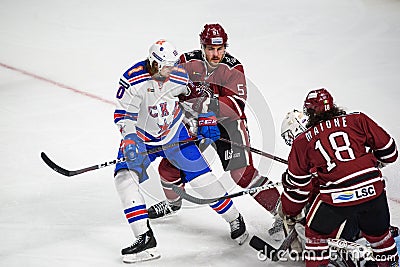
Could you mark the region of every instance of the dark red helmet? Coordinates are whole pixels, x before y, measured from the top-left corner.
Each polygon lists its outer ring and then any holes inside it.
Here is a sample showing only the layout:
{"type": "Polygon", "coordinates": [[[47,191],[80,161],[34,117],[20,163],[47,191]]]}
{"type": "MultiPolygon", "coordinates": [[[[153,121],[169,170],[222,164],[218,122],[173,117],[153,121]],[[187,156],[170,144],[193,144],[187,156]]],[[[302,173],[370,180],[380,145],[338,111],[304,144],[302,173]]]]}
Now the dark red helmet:
{"type": "Polygon", "coordinates": [[[309,92],[304,102],[304,111],[309,112],[312,110],[316,113],[322,113],[332,109],[334,106],[333,102],[333,98],[329,92],[326,89],[322,88],[321,89],[313,90],[309,92]]]}
{"type": "Polygon", "coordinates": [[[200,34],[200,43],[203,45],[226,45],[227,43],[228,37],[225,31],[221,25],[217,24],[206,24],[200,34]]]}

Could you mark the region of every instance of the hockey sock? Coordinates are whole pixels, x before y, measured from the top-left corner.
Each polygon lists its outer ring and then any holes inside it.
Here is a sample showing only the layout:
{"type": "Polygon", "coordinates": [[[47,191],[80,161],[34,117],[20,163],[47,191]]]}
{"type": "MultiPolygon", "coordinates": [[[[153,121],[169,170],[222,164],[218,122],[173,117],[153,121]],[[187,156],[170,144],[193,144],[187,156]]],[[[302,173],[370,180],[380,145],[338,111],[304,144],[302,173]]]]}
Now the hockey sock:
{"type": "Polygon", "coordinates": [[[163,190],[168,202],[172,203],[180,200],[180,197],[173,191],[169,185],[173,184],[179,187],[183,190],[184,190],[184,185],[181,178],[181,173],[179,169],[178,169],[166,159],[164,158],[163,158],[160,163],[158,168],[160,176],[162,182],[162,186],[163,190]]]}
{"type": "MultiPolygon", "coordinates": [[[[181,197],[175,193],[172,189],[170,185],[173,184],[184,190],[184,185],[181,180],[180,177],[178,180],[174,181],[168,181],[162,180],[162,185],[163,190],[168,202],[171,204],[178,202],[181,200],[181,197]]],[[[162,177],[160,178],[162,179],[162,177]]]]}
{"type": "Polygon", "coordinates": [[[139,186],[138,177],[135,172],[131,172],[127,170],[122,170],[117,173],[114,180],[115,186],[120,197],[126,218],[135,236],[136,237],[148,231],[147,223],[148,217],[147,211],[144,199],[142,195],[139,191],[139,186]]]}
{"type": "MultiPolygon", "coordinates": [[[[226,190],[216,176],[210,172],[209,172],[195,178],[195,179],[190,182],[190,184],[194,190],[204,198],[212,198],[222,196],[227,194],[226,190]]],[[[224,218],[228,223],[238,218],[239,214],[231,199],[227,199],[218,202],[214,204],[210,205],[210,207],[224,218]]]]}
{"type": "Polygon", "coordinates": [[[374,254],[374,256],[382,260],[383,259],[387,259],[388,263],[390,261],[394,261],[398,260],[398,257],[396,245],[394,239],[389,230],[387,230],[383,235],[379,236],[371,236],[367,235],[364,233],[363,235],[370,244],[374,254]]]}

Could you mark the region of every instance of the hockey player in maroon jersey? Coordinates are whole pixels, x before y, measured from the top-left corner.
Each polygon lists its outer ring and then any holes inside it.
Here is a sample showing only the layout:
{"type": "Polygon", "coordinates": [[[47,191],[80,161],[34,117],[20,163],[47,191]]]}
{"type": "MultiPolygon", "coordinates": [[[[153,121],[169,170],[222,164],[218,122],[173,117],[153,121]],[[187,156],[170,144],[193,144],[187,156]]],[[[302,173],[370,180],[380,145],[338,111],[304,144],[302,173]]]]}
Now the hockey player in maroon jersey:
{"type": "MultiPolygon", "coordinates": [[[[242,64],[233,56],[226,52],[228,36],[220,24],[206,24],[200,35],[201,49],[182,54],[180,60],[187,71],[192,82],[191,86],[192,94],[182,99],[191,112],[206,114],[211,117],[217,117],[221,137],[246,146],[250,145],[248,129],[246,123],[246,115],[244,111],[247,95],[246,80],[242,64]]],[[[240,187],[245,188],[260,186],[270,181],[266,177],[261,176],[253,165],[252,154],[241,148],[236,147],[217,139],[214,133],[203,130],[199,122],[199,127],[191,129],[194,133],[210,139],[215,142],[215,147],[225,171],[229,171],[232,178],[240,187]]],[[[167,200],[158,203],[149,209],[149,216],[154,218],[161,217],[181,208],[181,199],[170,188],[164,187],[167,200]]],[[[272,214],[276,213],[275,209],[279,198],[279,191],[274,188],[254,194],[253,196],[257,202],[272,214]]],[[[165,159],[160,163],[160,171],[162,178],[165,182],[183,186],[181,172],[165,159]]],[[[281,218],[275,224],[275,228],[270,229],[270,235],[282,229],[281,218]]],[[[197,122],[190,119],[193,114],[189,115],[189,125],[196,126],[197,122]]]]}
{"type": "Polygon", "coordinates": [[[330,255],[328,251],[327,239],[340,235],[342,230],[342,225],[347,219],[354,216],[363,236],[371,245],[376,261],[370,262],[370,266],[398,266],[398,256],[393,236],[389,230],[390,218],[384,183],[381,172],[377,166],[394,162],[398,155],[397,148],[394,141],[387,132],[365,114],[361,113],[348,113],[334,105],[332,95],[325,89],[310,91],[304,103],[304,109],[309,118],[308,129],[294,140],[289,157],[288,169],[281,179],[285,188],[281,198],[283,213],[287,216],[295,216],[299,214],[308,200],[314,185],[318,184],[320,192],[314,200],[306,219],[306,245],[307,253],[305,254],[306,266],[328,266],[330,255]]]}

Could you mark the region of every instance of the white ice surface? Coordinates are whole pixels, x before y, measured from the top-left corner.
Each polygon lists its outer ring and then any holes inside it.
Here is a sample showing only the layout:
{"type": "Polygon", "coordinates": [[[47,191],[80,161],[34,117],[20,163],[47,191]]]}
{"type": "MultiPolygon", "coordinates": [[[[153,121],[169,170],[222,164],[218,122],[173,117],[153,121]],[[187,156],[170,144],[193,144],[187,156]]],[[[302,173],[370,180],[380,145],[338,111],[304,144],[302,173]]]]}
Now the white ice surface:
{"type": "MultiPolygon", "coordinates": [[[[69,169],[78,169],[115,158],[120,136],[113,122],[113,99],[119,76],[129,65],[145,58],[150,44],[159,38],[166,38],[175,43],[181,52],[199,48],[198,34],[205,23],[220,22],[229,34],[229,51],[243,63],[252,87],[249,91],[249,125],[253,146],[284,158],[289,150],[279,136],[280,123],[286,112],[295,107],[300,108],[307,91],[326,86],[334,96],[336,103],[350,111],[363,111],[375,119],[400,143],[400,124],[396,116],[400,97],[400,2],[395,0],[351,0],[209,1],[116,1],[40,0],[36,1],[2,0],[0,4],[0,113],[0,266],[8,267],[25,266],[40,267],[53,266],[124,266],[118,252],[133,241],[131,232],[124,218],[118,196],[114,188],[112,167],[94,171],[71,178],[64,177],[50,170],[40,159],[40,152],[45,151],[58,163],[69,169]],[[268,106],[260,106],[259,93],[268,106]]],[[[284,266],[285,264],[258,261],[256,252],[246,244],[239,247],[230,240],[228,225],[207,207],[197,207],[185,202],[185,208],[178,215],[152,223],[162,256],[159,260],[137,265],[144,266],[284,266]]],[[[273,219],[248,196],[235,198],[235,203],[244,216],[250,233],[264,237],[273,219]]],[[[400,225],[400,186],[398,180],[400,168],[398,162],[385,169],[393,224],[400,225]]],[[[142,186],[149,205],[162,198],[156,163],[149,169],[152,179],[142,186]]],[[[277,182],[285,166],[255,155],[255,161],[261,172],[277,182]]],[[[207,151],[214,170],[231,190],[237,190],[221,168],[212,151],[207,151]]]]}

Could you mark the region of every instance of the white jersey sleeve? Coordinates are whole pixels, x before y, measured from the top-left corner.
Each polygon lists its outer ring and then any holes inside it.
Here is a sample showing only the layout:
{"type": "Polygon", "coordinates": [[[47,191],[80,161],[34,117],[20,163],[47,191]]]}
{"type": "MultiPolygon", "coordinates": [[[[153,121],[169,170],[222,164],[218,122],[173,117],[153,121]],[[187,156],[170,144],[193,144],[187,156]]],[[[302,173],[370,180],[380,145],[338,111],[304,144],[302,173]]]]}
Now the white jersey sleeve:
{"type": "Polygon", "coordinates": [[[124,73],[120,79],[119,83],[119,87],[116,94],[117,103],[116,105],[116,109],[114,113],[114,121],[123,137],[124,137],[128,134],[136,132],[136,127],[138,116],[141,106],[143,100],[143,96],[138,91],[137,85],[150,79],[151,77],[149,73],[145,69],[145,60],[136,64],[130,68],[124,73]]]}

